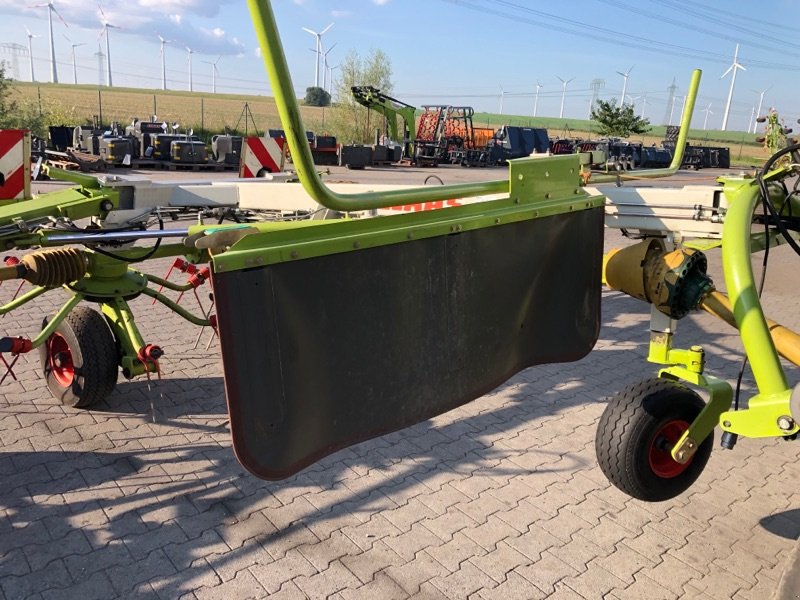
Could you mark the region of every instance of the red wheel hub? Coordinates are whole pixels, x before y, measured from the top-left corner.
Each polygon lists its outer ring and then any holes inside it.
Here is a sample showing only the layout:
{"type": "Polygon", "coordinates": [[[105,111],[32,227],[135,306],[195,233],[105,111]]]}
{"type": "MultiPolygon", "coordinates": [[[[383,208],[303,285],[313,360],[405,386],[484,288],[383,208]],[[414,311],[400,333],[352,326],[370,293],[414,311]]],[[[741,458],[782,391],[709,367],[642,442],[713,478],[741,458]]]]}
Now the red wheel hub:
{"type": "Polygon", "coordinates": [[[689,427],[689,423],[682,420],[673,420],[664,424],[655,434],[650,445],[648,456],[650,467],[657,476],[667,479],[676,477],[685,471],[691,463],[691,459],[683,464],[674,460],[671,454],[672,449],[683,434],[689,427]]]}
{"type": "Polygon", "coordinates": [[[49,339],[47,343],[47,355],[49,368],[53,376],[60,386],[67,388],[71,386],[74,380],[75,374],[73,359],[69,345],[63,336],[55,332],[49,339]]]}

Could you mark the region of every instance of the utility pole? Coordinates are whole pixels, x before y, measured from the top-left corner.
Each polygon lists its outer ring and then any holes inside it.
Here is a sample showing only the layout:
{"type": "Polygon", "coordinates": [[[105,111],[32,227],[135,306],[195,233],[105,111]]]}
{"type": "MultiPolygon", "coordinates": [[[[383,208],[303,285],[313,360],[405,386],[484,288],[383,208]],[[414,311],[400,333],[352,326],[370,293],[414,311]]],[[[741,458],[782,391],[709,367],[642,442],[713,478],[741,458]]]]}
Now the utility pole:
{"type": "Polygon", "coordinates": [[[674,108],[675,97],[675,93],[677,89],[675,78],[674,77],[672,83],[667,89],[668,93],[667,106],[666,112],[663,120],[664,124],[671,125],[672,123],[672,116],[674,108]]]}
{"type": "Polygon", "coordinates": [[[605,79],[593,79],[590,84],[592,91],[592,95],[591,100],[589,106],[589,110],[587,118],[591,118],[591,114],[599,95],[599,90],[603,89],[605,84],[605,79]]]}

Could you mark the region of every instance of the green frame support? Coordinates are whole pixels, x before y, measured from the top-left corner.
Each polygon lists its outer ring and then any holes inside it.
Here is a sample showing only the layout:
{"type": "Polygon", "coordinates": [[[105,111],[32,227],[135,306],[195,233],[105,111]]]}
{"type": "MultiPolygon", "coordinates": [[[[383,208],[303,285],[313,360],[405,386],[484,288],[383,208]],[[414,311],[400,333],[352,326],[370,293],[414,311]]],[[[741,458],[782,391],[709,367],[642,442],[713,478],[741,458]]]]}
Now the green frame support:
{"type": "MultiPolygon", "coordinates": [[[[790,406],[791,391],[770,333],[759,298],[751,262],[751,243],[752,215],[760,199],[760,192],[757,181],[751,180],[744,184],[738,183],[730,196],[731,201],[724,225],[722,255],[725,280],[734,315],[759,393],[750,399],[746,410],[732,411],[721,414],[721,425],[724,430],[750,437],[790,436],[800,432],[800,428],[792,417],[790,406]]],[[[770,172],[764,179],[768,182],[778,180],[786,174],[784,170],[770,172]]]]}
{"type": "MultiPolygon", "coordinates": [[[[730,205],[724,222],[722,252],[725,281],[739,331],[759,392],[749,400],[747,409],[731,410],[733,396],[732,387],[726,381],[704,374],[704,351],[699,345],[688,349],[672,349],[672,324],[651,332],[648,360],[668,367],[659,371],[657,376],[682,381],[705,390],[710,394],[705,408],[676,443],[671,452],[677,462],[684,463],[688,461],[702,442],[713,430],[718,423],[724,431],[747,437],[782,437],[796,435],[800,430],[792,415],[790,404],[792,390],[789,386],[765,316],[759,299],[751,262],[751,254],[754,250],[752,238],[760,234],[752,232],[752,216],[760,198],[760,190],[756,179],[722,180],[730,205]]],[[[786,174],[782,171],[774,171],[767,179],[777,179],[786,174]]]]}

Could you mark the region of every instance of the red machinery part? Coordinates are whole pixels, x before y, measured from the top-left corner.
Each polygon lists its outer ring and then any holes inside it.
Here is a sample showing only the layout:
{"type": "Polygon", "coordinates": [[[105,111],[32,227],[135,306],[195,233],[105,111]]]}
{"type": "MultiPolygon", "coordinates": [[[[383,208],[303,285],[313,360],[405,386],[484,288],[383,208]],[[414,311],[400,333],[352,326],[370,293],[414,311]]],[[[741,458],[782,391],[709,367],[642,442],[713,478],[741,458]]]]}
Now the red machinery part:
{"type": "Polygon", "coordinates": [[[21,337],[4,337],[0,339],[0,353],[8,352],[16,355],[29,352],[33,348],[31,339],[21,337]]]}
{"type": "Polygon", "coordinates": [[[137,352],[137,358],[143,363],[156,363],[160,358],[164,356],[164,352],[161,347],[153,344],[146,344],[137,352]]]}
{"type": "Polygon", "coordinates": [[[188,283],[190,283],[193,288],[197,288],[210,278],[210,269],[207,267],[203,267],[189,278],[188,283]]]}

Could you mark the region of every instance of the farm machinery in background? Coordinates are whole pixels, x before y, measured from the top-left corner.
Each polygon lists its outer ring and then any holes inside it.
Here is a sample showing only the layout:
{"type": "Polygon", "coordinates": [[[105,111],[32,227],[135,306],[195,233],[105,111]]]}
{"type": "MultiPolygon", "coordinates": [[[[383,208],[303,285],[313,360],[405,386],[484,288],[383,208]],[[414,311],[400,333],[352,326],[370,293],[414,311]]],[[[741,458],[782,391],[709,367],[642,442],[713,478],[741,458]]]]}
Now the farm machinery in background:
{"type": "Polygon", "coordinates": [[[373,154],[372,161],[378,163],[403,161],[420,166],[436,166],[440,164],[461,164],[465,166],[500,165],[511,159],[548,151],[547,130],[506,125],[499,129],[475,126],[473,122],[474,110],[471,106],[425,105],[417,121],[415,107],[383,93],[373,86],[354,86],[351,90],[355,100],[360,104],[384,117],[385,132],[377,136],[376,142],[372,147],[373,154]],[[398,157],[392,150],[398,147],[403,149],[398,157]],[[402,128],[397,124],[402,121],[402,128]]]}
{"type": "MultiPolygon", "coordinates": [[[[478,398],[520,370],[537,364],[575,361],[592,351],[599,335],[602,282],[652,304],[649,361],[661,366],[657,376],[623,390],[610,401],[598,426],[596,444],[599,466],[614,485],[633,497],[656,502],[682,493],[699,477],[711,451],[714,427],[721,427],[723,448],[733,448],[738,436],[795,438],[800,430],[800,387],[790,385],[779,356],[800,364],[798,335],[764,318],[751,265],[751,251],[786,242],[797,251],[798,199],[785,185],[797,175],[800,145],[782,149],[754,176],[723,177],[718,184],[677,188],[583,186],[592,153],[511,160],[504,179],[477,183],[391,189],[386,186],[325,186],[316,170],[268,0],[248,0],[299,183],[235,182],[192,187],[106,180],[57,171],[76,187],[0,207],[0,243],[24,253],[0,268],[0,280],[26,280],[36,287],[0,308],[6,314],[59,287],[69,298],[33,339],[12,335],[0,339],[0,353],[10,374],[20,355],[38,350],[42,374],[55,398],[71,406],[91,406],[110,395],[120,369],[125,378],[155,374],[168,349],[141,337],[128,301],[141,295],[150,296],[194,324],[212,327],[219,333],[233,447],[240,462],[260,478],[281,479],[346,446],[417,423],[478,398]],[[759,391],[742,407],[729,383],[706,373],[702,347],[673,348],[676,321],[698,308],[716,315],[738,328],[759,391]],[[163,212],[178,205],[238,209],[260,205],[273,211],[272,220],[166,228],[163,212]],[[192,314],[155,288],[189,292],[201,285],[212,285],[214,306],[200,315],[192,314]],[[158,257],[172,257],[190,277],[183,285],[143,272],[133,265],[158,257]],[[706,274],[705,248],[721,246],[728,297],[720,293],[706,274]],[[629,248],[603,254],[605,225],[632,233],[642,241],[629,248]],[[398,215],[393,208],[419,204],[424,210],[398,215]],[[348,219],[315,219],[324,209],[348,219]],[[785,155],[793,156],[788,165],[774,168],[785,155]],[[706,404],[692,388],[708,392],[706,404]]],[[[637,171],[632,179],[657,177],[678,171],[701,73],[694,73],[670,167],[637,171]]],[[[593,184],[626,183],[626,173],[593,177],[593,184]]]]}
{"type": "MultiPolygon", "coordinates": [[[[507,161],[528,156],[561,155],[579,152],[591,153],[590,164],[595,171],[616,172],[642,168],[668,168],[675,153],[679,127],[668,126],[666,138],[660,147],[649,147],[640,143],[617,139],[594,140],[550,138],[546,129],[542,128],[506,125],[496,128],[474,126],[474,110],[471,106],[424,105],[417,121],[415,107],[390,96],[371,86],[353,86],[352,95],[358,103],[384,117],[385,132],[376,136],[372,159],[365,155],[361,164],[396,162],[402,159],[407,163],[422,166],[436,166],[442,164],[459,164],[466,167],[504,166],[507,161]],[[394,147],[402,148],[402,154],[393,158],[389,156],[394,147]],[[397,124],[402,121],[402,130],[397,124]]],[[[729,148],[696,147],[688,146],[684,149],[684,168],[730,168],[729,148]]],[[[369,147],[362,147],[361,153],[368,153],[369,147]]]]}

